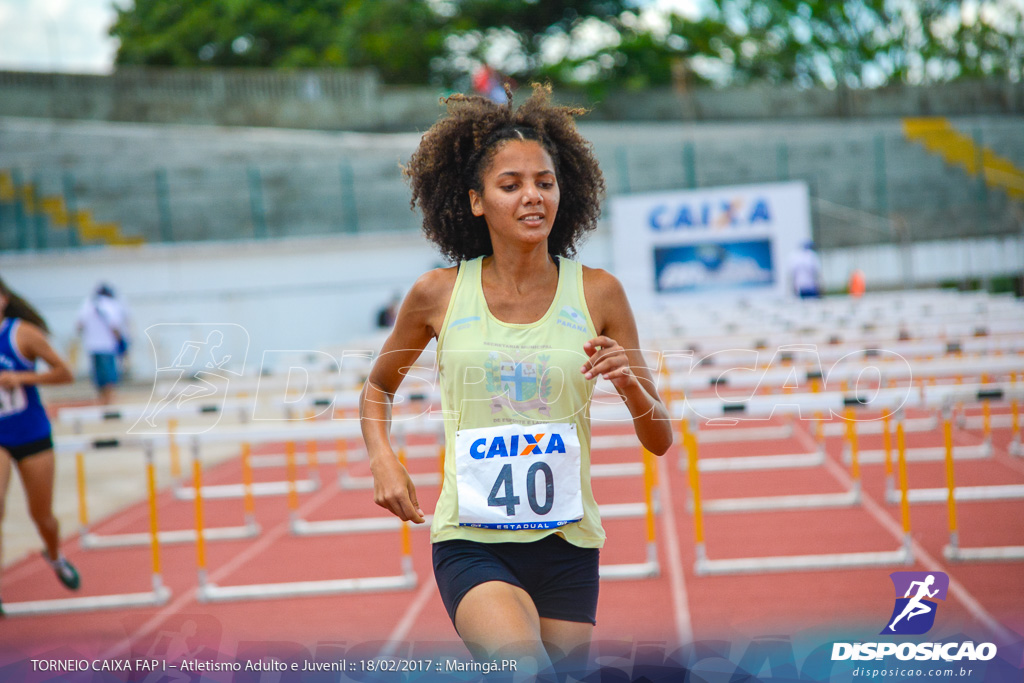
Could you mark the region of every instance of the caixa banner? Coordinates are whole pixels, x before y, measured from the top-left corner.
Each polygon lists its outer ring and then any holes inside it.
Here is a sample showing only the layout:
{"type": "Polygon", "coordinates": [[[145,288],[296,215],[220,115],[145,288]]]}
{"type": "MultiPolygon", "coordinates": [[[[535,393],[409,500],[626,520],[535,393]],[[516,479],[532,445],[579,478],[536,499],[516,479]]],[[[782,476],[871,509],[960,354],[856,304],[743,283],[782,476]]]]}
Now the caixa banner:
{"type": "Polygon", "coordinates": [[[811,238],[811,230],[808,188],[803,181],[767,184],[704,188],[697,190],[616,196],[611,201],[615,270],[632,296],[641,299],[641,303],[654,304],[661,298],[708,293],[763,294],[784,295],[788,290],[787,263],[791,255],[811,238]]]}

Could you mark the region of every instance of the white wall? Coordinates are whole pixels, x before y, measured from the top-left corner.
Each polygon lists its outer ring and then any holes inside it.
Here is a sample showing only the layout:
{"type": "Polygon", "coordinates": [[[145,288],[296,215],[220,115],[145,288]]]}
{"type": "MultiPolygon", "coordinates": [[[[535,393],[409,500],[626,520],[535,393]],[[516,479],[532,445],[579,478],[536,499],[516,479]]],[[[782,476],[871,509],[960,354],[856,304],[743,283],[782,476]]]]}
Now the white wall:
{"type": "MultiPolygon", "coordinates": [[[[30,300],[47,318],[58,346],[65,352],[74,336],[74,317],[85,296],[102,280],[109,281],[131,309],[135,341],[141,342],[146,328],[157,323],[236,323],[248,330],[250,346],[246,372],[254,372],[264,349],[313,349],[340,344],[373,331],[377,310],[397,290],[405,292],[418,275],[441,262],[418,235],[304,239],[281,241],[164,245],[85,251],[0,256],[0,272],[10,287],[30,300]]],[[[132,353],[133,370],[140,376],[151,376],[156,362],[140,342],[132,353]]],[[[232,349],[236,358],[244,349],[232,349]]]]}
{"type": "MultiPolygon", "coordinates": [[[[151,377],[158,364],[144,340],[145,328],[162,323],[230,323],[244,327],[250,337],[246,373],[256,373],[264,350],[315,350],[345,346],[373,333],[377,310],[398,290],[404,294],[419,275],[443,261],[419,234],[402,233],[248,242],[209,243],[0,255],[0,277],[39,308],[50,324],[57,347],[66,354],[74,337],[74,318],[82,302],[100,280],[109,281],[130,306],[136,343],[132,357],[133,369],[139,378],[151,377]]],[[[1017,238],[917,244],[911,252],[911,269],[916,284],[933,284],[938,280],[1020,273],[1024,266],[1024,240],[1017,238]]],[[[831,251],[822,255],[827,287],[843,287],[853,266],[864,269],[869,289],[901,287],[903,260],[899,247],[884,246],[831,251]]],[[[580,261],[611,270],[611,245],[606,225],[581,248],[580,261]]],[[[164,354],[179,341],[163,324],[153,338],[164,354]]],[[[79,372],[86,368],[85,358],[78,357],[79,372]]],[[[236,359],[245,349],[230,348],[236,359]]]]}
{"type": "Polygon", "coordinates": [[[833,250],[822,254],[823,274],[827,289],[844,288],[853,270],[859,268],[864,272],[868,289],[892,289],[902,287],[905,282],[914,286],[929,286],[945,280],[962,280],[1024,273],[1024,236],[1009,236],[967,240],[927,242],[915,244],[908,250],[892,245],[879,245],[833,250]]]}

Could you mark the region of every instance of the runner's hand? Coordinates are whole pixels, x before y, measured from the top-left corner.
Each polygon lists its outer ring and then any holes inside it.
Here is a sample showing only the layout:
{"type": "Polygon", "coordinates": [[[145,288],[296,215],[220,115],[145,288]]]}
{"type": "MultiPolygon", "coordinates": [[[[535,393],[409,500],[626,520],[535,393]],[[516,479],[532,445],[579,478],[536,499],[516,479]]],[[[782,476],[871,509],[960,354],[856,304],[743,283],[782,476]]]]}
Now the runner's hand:
{"type": "Polygon", "coordinates": [[[11,390],[16,389],[22,385],[21,373],[16,371],[4,371],[0,373],[0,388],[11,390]]]}
{"type": "Polygon", "coordinates": [[[418,503],[415,487],[405,467],[393,455],[389,457],[376,458],[371,466],[371,471],[374,478],[374,503],[390,511],[404,521],[411,521],[417,524],[424,523],[424,514],[418,503]]]}
{"type": "Polygon", "coordinates": [[[600,376],[610,381],[617,390],[625,389],[633,383],[637,381],[631,370],[626,352],[616,341],[606,336],[599,336],[585,343],[584,350],[590,359],[581,367],[581,371],[587,379],[600,376]]]}

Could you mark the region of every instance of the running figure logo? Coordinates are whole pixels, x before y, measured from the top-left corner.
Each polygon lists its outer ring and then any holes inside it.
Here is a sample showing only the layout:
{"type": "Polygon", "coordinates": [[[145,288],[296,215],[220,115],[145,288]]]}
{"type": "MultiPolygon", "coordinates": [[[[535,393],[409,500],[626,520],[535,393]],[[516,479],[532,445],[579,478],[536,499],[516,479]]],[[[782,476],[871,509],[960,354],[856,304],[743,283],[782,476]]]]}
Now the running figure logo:
{"type": "MultiPolygon", "coordinates": [[[[242,377],[249,344],[248,332],[242,327],[234,323],[207,324],[187,323],[181,324],[159,323],[144,330],[154,356],[156,370],[152,394],[144,412],[128,432],[134,434],[167,434],[169,419],[200,412],[221,415],[232,379],[242,377]]],[[[214,424],[180,426],[176,433],[183,434],[201,433],[212,428],[214,424]]]]}
{"type": "Polygon", "coordinates": [[[945,600],[949,582],[948,576],[942,572],[895,572],[890,574],[897,596],[892,614],[886,627],[880,634],[920,635],[925,633],[933,627],[938,605],[934,599],[945,600]]]}

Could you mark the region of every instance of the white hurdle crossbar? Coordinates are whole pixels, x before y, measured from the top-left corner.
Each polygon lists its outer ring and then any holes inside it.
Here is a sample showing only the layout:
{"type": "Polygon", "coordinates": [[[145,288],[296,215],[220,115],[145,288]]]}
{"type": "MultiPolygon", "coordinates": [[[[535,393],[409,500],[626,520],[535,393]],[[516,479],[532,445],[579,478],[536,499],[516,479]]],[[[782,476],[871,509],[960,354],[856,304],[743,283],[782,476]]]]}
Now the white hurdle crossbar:
{"type": "Polygon", "coordinates": [[[955,474],[953,453],[951,407],[954,403],[975,400],[1001,400],[1008,397],[1017,402],[1024,396],[1024,387],[1015,384],[1010,386],[1005,385],[995,388],[985,384],[984,394],[975,387],[964,387],[943,397],[946,402],[944,426],[946,483],[945,496],[948,514],[949,542],[942,553],[949,561],[1007,561],[1024,560],[1024,546],[986,546],[964,547],[960,546],[957,506],[957,501],[1007,499],[1002,497],[1012,493],[1013,498],[1023,497],[1021,487],[1008,488],[1004,485],[978,486],[958,490],[955,484],[955,474]]]}
{"type": "MultiPolygon", "coordinates": [[[[696,549],[695,574],[700,575],[721,575],[747,573],[803,571],[912,564],[909,515],[904,515],[904,537],[900,548],[892,551],[837,553],[810,555],[746,557],[725,559],[711,559],[707,557],[703,518],[705,506],[701,496],[697,433],[697,420],[715,408],[705,404],[699,414],[688,405],[684,405],[681,414],[682,445],[686,456],[694,520],[696,549]]],[[[758,397],[759,401],[749,401],[728,409],[732,414],[769,415],[807,409],[836,411],[856,405],[900,409],[906,401],[908,389],[879,390],[873,397],[834,395],[824,393],[798,394],[758,397]]],[[[734,512],[773,509],[809,509],[846,504],[853,492],[834,495],[762,497],[748,500],[730,499],[718,511],[734,512]]],[[[857,460],[854,456],[854,482],[858,481],[857,460]]],[[[724,412],[725,406],[720,400],[718,410],[724,412]]],[[[859,496],[859,485],[851,489],[859,496]]]]}
{"type": "MultiPolygon", "coordinates": [[[[599,507],[602,519],[615,519],[645,517],[647,533],[647,556],[645,562],[600,566],[601,576],[610,580],[654,577],[660,573],[655,537],[654,516],[660,506],[654,488],[657,481],[654,456],[644,449],[642,461],[638,463],[622,463],[592,464],[591,477],[643,476],[645,501],[634,503],[604,504],[599,507]]],[[[401,528],[407,534],[410,525],[390,516],[307,521],[294,515],[289,523],[292,535],[303,536],[345,534],[387,531],[401,528]]],[[[400,462],[406,463],[407,437],[415,435],[436,434],[436,427],[424,426],[418,420],[393,423],[392,432],[397,439],[400,462]]],[[[614,448],[638,445],[635,436],[596,437],[592,442],[592,448],[614,448]]],[[[350,477],[344,470],[339,483],[344,488],[372,488],[373,477],[350,477]]],[[[413,480],[417,485],[439,485],[442,475],[438,472],[412,474],[413,480]]],[[[345,464],[344,453],[339,452],[338,462],[343,468],[345,464]]],[[[429,523],[410,527],[416,529],[429,529],[429,523]]],[[[443,449],[440,453],[439,470],[443,470],[443,449]]],[[[439,446],[422,446],[437,453],[439,446]]],[[[433,518],[428,515],[428,522],[433,518]]]]}
{"type": "MultiPolygon", "coordinates": [[[[144,445],[147,475],[147,487],[150,529],[149,536],[151,548],[152,570],[152,590],[147,592],[102,595],[73,598],[4,603],[4,612],[7,617],[85,612],[107,609],[119,609],[137,607],[151,607],[165,604],[170,598],[170,590],[163,584],[161,575],[160,540],[158,532],[155,467],[152,442],[146,441],[144,445]]],[[[79,439],[73,444],[65,444],[58,440],[62,450],[65,445],[73,447],[80,451],[85,450],[92,444],[87,440],[79,439]]],[[[106,440],[105,447],[117,446],[106,440]]]]}
{"type": "MultiPolygon", "coordinates": [[[[198,540],[196,544],[197,550],[198,600],[202,602],[221,602],[250,599],[270,599],[319,596],[352,593],[404,590],[414,588],[418,580],[412,564],[409,524],[405,521],[399,526],[402,549],[401,573],[397,575],[325,580],[318,580],[223,586],[208,581],[203,520],[203,499],[201,450],[198,446],[193,449],[193,468],[195,483],[195,515],[198,540]]],[[[278,430],[271,436],[265,433],[261,437],[277,440],[283,439],[291,445],[298,439],[329,435],[334,438],[347,438],[352,428],[341,423],[325,424],[278,430]]],[[[296,522],[297,490],[293,485],[289,492],[290,524],[296,522]]],[[[291,446],[288,450],[290,480],[294,485],[294,450],[291,446]]]]}
{"type": "MultiPolygon", "coordinates": [[[[304,493],[318,490],[321,485],[315,454],[311,453],[307,457],[306,463],[310,469],[309,478],[301,480],[286,480],[215,485],[207,485],[201,493],[201,497],[209,499],[242,498],[288,495],[295,489],[304,493]]],[[[221,441],[237,440],[246,445],[259,441],[265,442],[272,439],[275,435],[290,435],[290,440],[286,442],[286,448],[294,456],[295,439],[316,439],[317,435],[330,430],[320,429],[303,429],[292,426],[276,429],[263,429],[247,426],[212,431],[205,433],[207,442],[211,437],[221,441]]],[[[182,486],[175,487],[173,495],[180,500],[196,500],[197,494],[195,486],[182,486]]],[[[250,472],[249,455],[243,461],[243,474],[250,472]]],[[[288,425],[309,423],[302,420],[282,422],[288,425]]],[[[289,468],[294,467],[294,459],[285,461],[289,468]]],[[[193,447],[198,448],[198,440],[193,440],[193,447]]]]}
{"type": "MultiPolygon", "coordinates": [[[[150,543],[150,534],[146,532],[106,534],[99,534],[90,529],[86,499],[84,460],[82,452],[77,452],[77,458],[79,501],[79,516],[82,529],[80,536],[80,543],[83,549],[96,549],[143,546],[150,543]]],[[[208,529],[208,540],[235,540],[255,537],[260,533],[260,529],[254,518],[251,495],[245,497],[245,523],[240,526],[218,527],[208,529]]],[[[197,538],[195,529],[157,530],[159,541],[164,544],[194,543],[197,538]]],[[[152,439],[146,439],[145,443],[152,447],[153,443],[152,439]]],[[[109,447],[110,440],[101,443],[109,447]]]]}

